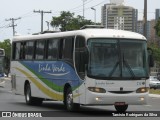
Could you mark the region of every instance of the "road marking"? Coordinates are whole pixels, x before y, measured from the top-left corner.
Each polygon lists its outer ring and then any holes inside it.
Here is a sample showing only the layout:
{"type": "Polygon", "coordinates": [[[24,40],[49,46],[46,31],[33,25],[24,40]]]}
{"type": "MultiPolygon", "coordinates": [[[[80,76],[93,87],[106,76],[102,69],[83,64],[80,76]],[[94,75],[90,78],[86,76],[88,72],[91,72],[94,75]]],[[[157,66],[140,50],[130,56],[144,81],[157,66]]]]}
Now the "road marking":
{"type": "Polygon", "coordinates": [[[7,91],[10,93],[12,93],[12,91],[7,91]]]}
{"type": "Polygon", "coordinates": [[[160,98],[160,95],[154,94],[149,94],[149,97],[154,98],[160,98]]]}
{"type": "Polygon", "coordinates": [[[6,80],[11,80],[11,78],[3,78],[6,80]]]}
{"type": "Polygon", "coordinates": [[[153,105],[143,105],[147,107],[151,107],[153,105]]]}
{"type": "Polygon", "coordinates": [[[151,99],[160,99],[160,96],[150,96],[151,99]]]}

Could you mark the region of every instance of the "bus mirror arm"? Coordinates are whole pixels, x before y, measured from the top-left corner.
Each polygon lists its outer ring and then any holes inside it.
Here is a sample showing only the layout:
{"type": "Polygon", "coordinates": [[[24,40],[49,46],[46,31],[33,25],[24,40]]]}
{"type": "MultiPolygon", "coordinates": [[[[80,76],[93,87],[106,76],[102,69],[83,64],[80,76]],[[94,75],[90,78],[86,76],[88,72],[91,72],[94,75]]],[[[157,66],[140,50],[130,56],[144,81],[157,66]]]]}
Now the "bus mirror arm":
{"type": "Polygon", "coordinates": [[[151,48],[147,48],[148,52],[148,57],[149,67],[154,67],[154,63],[153,50],[151,48]]]}
{"type": "Polygon", "coordinates": [[[153,55],[149,55],[149,67],[154,67],[154,60],[153,55]]]}

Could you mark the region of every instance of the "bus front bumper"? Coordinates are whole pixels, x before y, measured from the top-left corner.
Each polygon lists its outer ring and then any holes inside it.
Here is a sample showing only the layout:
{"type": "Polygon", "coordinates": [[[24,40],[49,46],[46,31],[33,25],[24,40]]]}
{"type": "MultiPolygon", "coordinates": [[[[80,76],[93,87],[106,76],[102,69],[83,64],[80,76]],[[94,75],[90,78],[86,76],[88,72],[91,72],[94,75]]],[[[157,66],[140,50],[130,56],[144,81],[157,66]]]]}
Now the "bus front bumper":
{"type": "Polygon", "coordinates": [[[117,103],[122,103],[130,105],[146,105],[148,100],[148,92],[146,93],[141,93],[137,94],[139,93],[125,94],[107,94],[97,93],[99,94],[95,93],[91,93],[86,96],[86,105],[115,105],[117,103]]]}

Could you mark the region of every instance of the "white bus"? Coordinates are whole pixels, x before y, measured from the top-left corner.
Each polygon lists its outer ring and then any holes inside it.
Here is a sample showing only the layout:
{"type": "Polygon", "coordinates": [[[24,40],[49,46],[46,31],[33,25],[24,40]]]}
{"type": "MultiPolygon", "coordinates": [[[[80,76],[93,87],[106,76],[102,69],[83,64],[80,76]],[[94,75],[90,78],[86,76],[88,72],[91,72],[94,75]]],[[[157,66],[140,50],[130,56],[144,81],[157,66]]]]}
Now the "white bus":
{"type": "Polygon", "coordinates": [[[4,87],[5,83],[5,81],[4,76],[5,78],[4,73],[4,61],[5,53],[4,49],[1,49],[0,47],[0,86],[4,87]]]}
{"type": "Polygon", "coordinates": [[[148,80],[149,76],[149,66],[152,64],[148,62],[147,41],[145,37],[136,33],[126,31],[106,29],[95,29],[89,28],[87,29],[64,32],[34,35],[22,36],[17,36],[13,38],[12,49],[11,74],[13,88],[15,93],[24,95],[27,104],[32,105],[40,105],[45,100],[50,100],[63,101],[68,111],[78,110],[81,105],[103,105],[114,105],[117,111],[126,111],[129,105],[143,105],[147,103],[149,84],[148,80]]]}

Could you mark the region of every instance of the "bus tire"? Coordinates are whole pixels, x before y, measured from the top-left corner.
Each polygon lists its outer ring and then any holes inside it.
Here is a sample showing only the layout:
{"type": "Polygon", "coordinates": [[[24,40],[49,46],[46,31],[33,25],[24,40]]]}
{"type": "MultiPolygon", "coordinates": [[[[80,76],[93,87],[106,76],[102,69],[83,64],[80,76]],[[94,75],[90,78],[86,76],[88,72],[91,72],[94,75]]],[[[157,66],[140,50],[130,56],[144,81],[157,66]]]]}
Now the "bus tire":
{"type": "Polygon", "coordinates": [[[116,108],[117,112],[125,112],[127,110],[128,106],[129,105],[115,105],[115,110],[116,108]]]}
{"type": "Polygon", "coordinates": [[[71,112],[76,111],[78,111],[80,108],[80,104],[76,103],[73,103],[73,96],[72,92],[71,87],[69,87],[66,92],[65,95],[66,93],[65,98],[65,105],[67,110],[71,112]]]}
{"type": "Polygon", "coordinates": [[[26,84],[25,89],[25,96],[26,104],[29,105],[41,105],[43,101],[43,99],[39,98],[32,97],[31,94],[31,89],[30,84],[26,84]]]}

